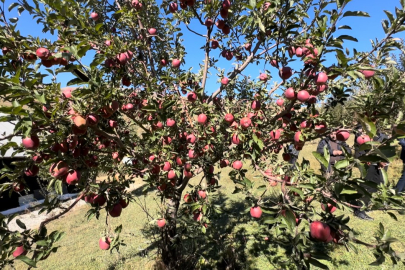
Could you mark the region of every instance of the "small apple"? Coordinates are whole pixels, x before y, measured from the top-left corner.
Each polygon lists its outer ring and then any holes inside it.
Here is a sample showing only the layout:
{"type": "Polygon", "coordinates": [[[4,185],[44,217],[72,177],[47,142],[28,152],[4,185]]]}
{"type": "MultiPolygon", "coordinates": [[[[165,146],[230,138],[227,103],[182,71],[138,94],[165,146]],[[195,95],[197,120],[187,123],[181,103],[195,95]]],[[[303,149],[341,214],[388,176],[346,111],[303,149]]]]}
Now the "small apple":
{"type": "Polygon", "coordinates": [[[165,227],[166,223],[166,220],[163,218],[161,218],[157,220],[157,225],[160,229],[161,228],[165,227]]]}
{"type": "Polygon", "coordinates": [[[100,238],[99,242],[99,246],[101,250],[108,250],[110,247],[111,239],[107,237],[103,237],[101,238],[100,238]]]}
{"type": "Polygon", "coordinates": [[[251,216],[255,218],[260,218],[262,214],[262,210],[261,210],[260,206],[254,206],[256,207],[251,207],[250,212],[251,216]]]}
{"type": "Polygon", "coordinates": [[[232,166],[235,170],[239,170],[243,167],[243,163],[241,161],[237,160],[233,162],[232,166]]]}

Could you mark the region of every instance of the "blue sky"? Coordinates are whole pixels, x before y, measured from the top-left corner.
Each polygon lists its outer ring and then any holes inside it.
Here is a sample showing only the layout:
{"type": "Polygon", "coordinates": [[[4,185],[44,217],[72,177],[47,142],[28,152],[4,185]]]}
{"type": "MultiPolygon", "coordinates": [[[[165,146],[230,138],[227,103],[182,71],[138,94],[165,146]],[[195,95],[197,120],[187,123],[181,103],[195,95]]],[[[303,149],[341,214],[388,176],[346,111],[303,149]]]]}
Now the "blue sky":
{"type": "MultiPolygon", "coordinates": [[[[382,10],[388,10],[395,14],[395,6],[400,7],[399,0],[389,0],[385,1],[375,0],[368,1],[362,0],[354,0],[347,5],[346,10],[355,11],[364,11],[369,13],[371,17],[367,18],[363,17],[346,17],[339,21],[337,26],[345,24],[350,25],[353,30],[340,30],[338,34],[348,34],[357,38],[359,42],[345,41],[344,47],[352,48],[356,47],[358,51],[365,51],[371,49],[370,39],[381,39],[385,36],[380,22],[387,17],[382,10]]],[[[204,51],[199,49],[205,42],[204,38],[197,36],[186,29],[183,24],[184,37],[183,35],[185,47],[190,48],[186,57],[186,65],[182,66],[184,68],[194,67],[193,71],[197,71],[198,65],[204,58],[204,51]]],[[[29,15],[25,10],[19,18],[18,28],[22,35],[27,35],[38,36],[41,38],[47,38],[55,41],[58,37],[42,33],[42,26],[36,26],[29,15]]],[[[215,70],[211,69],[213,73],[207,82],[206,92],[211,93],[217,89],[219,85],[215,70]]],[[[242,73],[245,75],[250,75],[254,78],[258,77],[260,71],[263,71],[263,64],[257,66],[252,64],[242,73]]],[[[228,61],[221,58],[219,66],[229,72],[233,70],[232,61],[228,61]]],[[[190,24],[190,28],[201,33],[206,33],[204,28],[195,20],[190,24]]],[[[272,74],[274,79],[268,87],[270,88],[274,81],[279,81],[278,71],[269,65],[265,66],[272,74]]],[[[65,73],[58,77],[58,81],[64,86],[73,76],[65,73]]],[[[19,17],[15,8],[11,13],[6,12],[6,18],[19,17]]],[[[93,55],[88,54],[83,60],[84,64],[88,64],[93,55]]],[[[5,0],[5,6],[7,7],[15,1],[5,0]]],[[[395,37],[405,38],[405,33],[400,33],[395,37]]],[[[219,48],[212,53],[216,56],[220,53],[219,48]]],[[[300,68],[295,63],[293,67],[300,68]]],[[[332,63],[332,58],[328,62],[332,63]]],[[[277,93],[281,94],[281,90],[277,93]]]]}

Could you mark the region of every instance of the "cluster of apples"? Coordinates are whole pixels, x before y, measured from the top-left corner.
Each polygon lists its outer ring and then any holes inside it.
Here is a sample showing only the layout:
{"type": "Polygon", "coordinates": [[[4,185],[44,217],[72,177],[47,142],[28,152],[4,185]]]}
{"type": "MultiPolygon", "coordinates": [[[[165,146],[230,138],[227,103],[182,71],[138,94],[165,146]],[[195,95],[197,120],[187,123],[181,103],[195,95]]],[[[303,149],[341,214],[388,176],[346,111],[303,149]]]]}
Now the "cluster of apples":
{"type": "Polygon", "coordinates": [[[122,209],[125,209],[129,204],[129,200],[121,196],[122,197],[114,198],[118,196],[115,196],[115,195],[120,193],[121,190],[107,190],[107,193],[95,194],[97,193],[89,192],[83,199],[84,201],[91,204],[95,206],[101,207],[105,205],[108,200],[112,200],[111,204],[106,210],[110,216],[114,218],[120,216],[122,212],[122,209]]]}
{"type": "MultiPolygon", "coordinates": [[[[62,57],[55,57],[53,52],[52,54],[47,48],[45,48],[41,47],[36,50],[36,55],[40,60],[41,58],[41,64],[46,67],[49,68],[53,66],[54,65],[60,65],[64,66],[68,65],[69,61],[74,59],[72,56],[71,59],[66,59],[62,57]]],[[[27,56],[30,60],[36,60],[32,54],[31,54],[27,56]]],[[[64,52],[68,53],[67,49],[64,52]]]]}

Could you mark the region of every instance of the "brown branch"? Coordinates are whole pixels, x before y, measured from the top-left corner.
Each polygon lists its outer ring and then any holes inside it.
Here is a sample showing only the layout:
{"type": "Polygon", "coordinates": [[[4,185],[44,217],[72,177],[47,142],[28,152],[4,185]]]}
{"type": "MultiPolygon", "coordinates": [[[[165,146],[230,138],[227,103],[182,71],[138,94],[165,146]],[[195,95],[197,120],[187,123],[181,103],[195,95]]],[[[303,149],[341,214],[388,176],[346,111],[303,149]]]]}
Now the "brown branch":
{"type": "MultiPolygon", "coordinates": [[[[228,78],[231,80],[233,79],[246,68],[253,58],[254,58],[255,54],[259,48],[262,43],[262,41],[259,41],[253,50],[250,55],[240,67],[234,70],[228,78]]],[[[223,85],[222,85],[208,98],[207,102],[208,104],[212,104],[214,98],[221,93],[225,86],[223,85]]]]}
{"type": "Polygon", "coordinates": [[[284,84],[285,81],[283,81],[273,87],[269,92],[269,94],[268,92],[269,98],[273,92],[277,90],[280,86],[284,84]]]}
{"type": "Polygon", "coordinates": [[[211,30],[213,28],[208,28],[207,34],[207,38],[205,52],[204,69],[203,74],[202,85],[201,87],[203,90],[204,93],[206,83],[208,70],[209,54],[210,50],[209,46],[211,30]]]}
{"type": "Polygon", "coordinates": [[[190,28],[189,28],[188,24],[185,24],[187,29],[193,33],[197,35],[202,37],[207,38],[207,36],[201,34],[195,31],[190,28]]]}
{"type": "Polygon", "coordinates": [[[85,195],[89,188],[86,189],[86,190],[82,192],[80,196],[76,198],[76,199],[67,209],[62,212],[54,216],[47,219],[42,222],[41,223],[39,227],[38,231],[42,231],[40,230],[48,223],[52,221],[57,219],[65,214],[71,210],[85,195]]]}

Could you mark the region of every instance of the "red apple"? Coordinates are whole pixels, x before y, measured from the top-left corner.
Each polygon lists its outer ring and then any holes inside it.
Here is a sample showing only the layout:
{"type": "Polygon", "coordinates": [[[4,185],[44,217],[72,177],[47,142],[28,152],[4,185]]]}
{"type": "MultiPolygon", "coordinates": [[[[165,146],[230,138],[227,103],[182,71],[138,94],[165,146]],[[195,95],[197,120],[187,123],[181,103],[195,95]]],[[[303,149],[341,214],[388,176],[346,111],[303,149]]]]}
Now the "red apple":
{"type": "Polygon", "coordinates": [[[240,124],[243,129],[245,129],[251,126],[252,122],[250,118],[249,117],[245,117],[240,120],[240,124]]]}
{"type": "Polygon", "coordinates": [[[333,205],[329,203],[328,202],[326,207],[325,204],[321,204],[321,206],[322,210],[327,212],[331,213],[335,212],[337,208],[333,205]]]}
{"type": "Polygon", "coordinates": [[[375,71],[371,70],[360,70],[360,71],[364,76],[367,80],[368,79],[374,76],[375,75],[375,71]]]}
{"type": "Polygon", "coordinates": [[[63,87],[65,88],[61,88],[62,92],[62,95],[65,97],[63,98],[67,98],[68,99],[72,97],[72,91],[76,88],[70,87],[63,87]]]}
{"type": "Polygon", "coordinates": [[[194,134],[189,134],[187,137],[187,142],[192,143],[190,144],[194,144],[196,142],[196,138],[194,134]]]}
{"type": "Polygon", "coordinates": [[[149,30],[148,28],[148,33],[153,36],[156,35],[157,31],[155,28],[150,28],[149,30]]]}
{"type": "Polygon", "coordinates": [[[285,97],[286,97],[286,99],[290,100],[294,100],[296,98],[296,94],[293,88],[289,87],[291,88],[286,89],[284,93],[285,97]]]}
{"type": "Polygon", "coordinates": [[[67,164],[63,161],[58,161],[60,162],[54,163],[52,164],[50,168],[50,172],[53,177],[58,178],[59,178],[67,174],[68,174],[69,168],[67,164]]]}
{"type": "Polygon", "coordinates": [[[214,50],[215,49],[219,47],[219,42],[216,40],[212,40],[211,42],[211,46],[214,50]]]}
{"type": "Polygon", "coordinates": [[[187,97],[188,101],[193,102],[195,102],[197,100],[197,96],[195,92],[191,92],[189,93],[188,93],[187,97]]]}
{"type": "Polygon", "coordinates": [[[303,90],[302,90],[298,92],[297,95],[297,99],[302,102],[304,102],[308,100],[310,96],[308,92],[309,91],[303,90]]]}
{"type": "Polygon", "coordinates": [[[39,167],[36,165],[31,165],[31,167],[27,168],[24,172],[27,177],[33,177],[37,175],[39,171],[39,167]]]}
{"type": "Polygon", "coordinates": [[[93,114],[89,114],[86,118],[87,119],[87,123],[89,126],[93,126],[97,125],[98,121],[99,121],[99,117],[97,115],[93,114]]]}
{"type": "Polygon", "coordinates": [[[204,114],[200,114],[198,117],[198,123],[204,125],[206,124],[207,120],[207,116],[204,114]]]}
{"type": "Polygon", "coordinates": [[[93,21],[97,21],[99,18],[99,17],[98,13],[94,12],[93,11],[90,15],[90,16],[93,21]]]}
{"type": "Polygon", "coordinates": [[[74,185],[78,183],[80,179],[80,171],[74,170],[72,171],[71,171],[67,174],[66,179],[66,183],[69,185],[74,185]]]}
{"type": "Polygon", "coordinates": [[[205,191],[201,190],[199,190],[198,193],[199,197],[203,199],[205,199],[207,194],[206,193],[205,191]]]}
{"type": "MultiPolygon", "coordinates": [[[[284,102],[284,100],[282,99],[278,99],[276,102],[277,105],[281,107],[283,106],[284,102]]],[[[295,96],[295,91],[294,93],[294,98],[295,96]]]]}
{"type": "Polygon", "coordinates": [[[166,223],[166,220],[163,218],[159,219],[157,221],[157,225],[160,229],[161,228],[165,227],[166,223]]]}
{"type": "Polygon", "coordinates": [[[229,79],[227,77],[223,77],[221,80],[221,84],[226,85],[229,83],[229,79]]]}
{"type": "Polygon", "coordinates": [[[372,140],[370,138],[368,135],[363,135],[359,136],[356,140],[356,142],[360,145],[361,145],[372,140]]]}
{"type": "Polygon", "coordinates": [[[118,203],[114,205],[109,211],[110,216],[113,217],[118,217],[120,216],[122,211],[122,207],[120,203],[118,203]]]}
{"type": "Polygon", "coordinates": [[[181,61],[177,59],[173,59],[172,62],[172,67],[175,68],[179,68],[181,63],[181,61]]]}
{"type": "Polygon", "coordinates": [[[233,134],[232,139],[232,143],[235,144],[239,144],[240,142],[239,138],[237,134],[233,134]]]}
{"type": "Polygon", "coordinates": [[[239,170],[243,167],[243,163],[241,161],[237,160],[233,162],[232,166],[235,170],[239,170]]]}
{"type": "Polygon", "coordinates": [[[261,106],[261,105],[260,101],[254,100],[251,105],[251,108],[256,111],[259,110],[260,110],[261,106]]]}
{"type": "Polygon", "coordinates": [[[168,179],[170,179],[171,180],[176,178],[176,174],[174,170],[170,170],[168,173],[168,179]]]}
{"type": "Polygon", "coordinates": [[[279,76],[284,80],[285,80],[289,79],[292,75],[292,69],[289,67],[284,67],[279,70],[279,76]]]}
{"type": "Polygon", "coordinates": [[[170,3],[169,7],[169,11],[172,13],[173,13],[177,12],[178,8],[178,4],[175,2],[171,2],[173,3],[170,3]]]}
{"type": "Polygon", "coordinates": [[[216,26],[219,28],[217,29],[221,29],[222,30],[225,25],[225,22],[223,20],[219,19],[218,21],[217,19],[216,26]]]}
{"type": "Polygon", "coordinates": [[[51,55],[50,51],[48,49],[44,48],[38,48],[36,51],[36,53],[37,57],[43,60],[44,60],[48,59],[51,55]]]}
{"type": "Polygon", "coordinates": [[[39,139],[36,135],[32,135],[29,137],[25,137],[27,138],[22,139],[22,144],[26,149],[30,150],[34,150],[38,148],[39,144],[40,144],[39,139]]]}
{"type": "Polygon", "coordinates": [[[316,77],[316,84],[318,85],[322,85],[326,84],[327,80],[328,82],[328,77],[326,73],[322,72],[320,72],[316,77]]]}
{"type": "Polygon", "coordinates": [[[339,141],[345,141],[349,138],[350,134],[348,131],[344,130],[341,130],[337,131],[336,135],[336,139],[339,141]]]}
{"type": "Polygon", "coordinates": [[[226,160],[221,160],[220,163],[220,167],[223,168],[229,166],[229,161],[225,159],[226,160]]]}
{"type": "Polygon", "coordinates": [[[319,221],[315,221],[310,224],[310,234],[312,238],[321,242],[330,242],[333,240],[331,235],[331,231],[329,225],[326,224],[319,221]]]}
{"type": "Polygon", "coordinates": [[[230,29],[229,25],[225,24],[222,29],[222,33],[226,35],[228,35],[230,33],[230,29]]]}
{"type": "Polygon", "coordinates": [[[13,253],[12,254],[14,258],[19,257],[17,256],[26,255],[27,253],[27,249],[26,251],[23,245],[22,245],[18,247],[17,247],[13,253]]]}
{"type": "Polygon", "coordinates": [[[108,250],[110,247],[111,239],[106,237],[101,237],[103,238],[100,238],[99,242],[99,246],[101,250],[108,250]]]}
{"type": "Polygon", "coordinates": [[[277,141],[280,137],[281,133],[280,130],[274,130],[276,131],[272,131],[270,132],[270,136],[272,141],[277,141]]]}
{"type": "Polygon", "coordinates": [[[91,202],[90,203],[98,204],[99,206],[103,206],[106,202],[107,200],[104,194],[100,194],[93,196],[92,199],[90,199],[91,202]]]}
{"type": "Polygon", "coordinates": [[[262,214],[262,210],[261,210],[260,206],[255,206],[257,207],[251,207],[250,212],[251,216],[255,218],[260,218],[262,214]]]}

